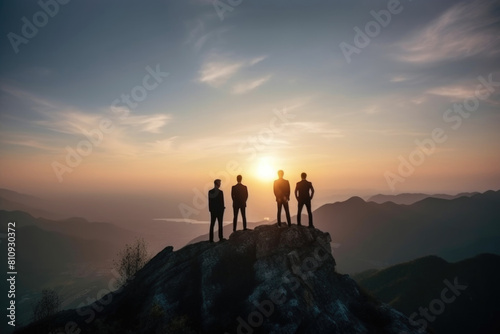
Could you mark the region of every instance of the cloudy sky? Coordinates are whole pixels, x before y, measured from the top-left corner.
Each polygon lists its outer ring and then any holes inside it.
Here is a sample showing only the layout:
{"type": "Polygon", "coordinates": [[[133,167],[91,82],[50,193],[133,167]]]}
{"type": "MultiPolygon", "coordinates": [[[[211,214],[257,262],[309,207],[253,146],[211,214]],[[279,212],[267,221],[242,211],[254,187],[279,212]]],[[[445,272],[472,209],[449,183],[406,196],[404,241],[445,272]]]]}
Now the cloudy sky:
{"type": "MultiPolygon", "coordinates": [[[[171,207],[203,212],[204,208],[197,194],[204,194],[215,178],[221,178],[228,194],[238,172],[249,187],[256,218],[273,214],[272,182],[278,169],[285,169],[285,177],[295,184],[301,172],[306,170],[318,193],[316,206],[339,196],[422,191],[456,193],[500,188],[500,1],[343,1],[285,0],[66,1],[47,0],[45,7],[34,1],[1,1],[0,111],[0,187],[35,194],[169,193],[171,207]]],[[[164,214],[171,217],[186,216],[178,211],[164,214]]]]}

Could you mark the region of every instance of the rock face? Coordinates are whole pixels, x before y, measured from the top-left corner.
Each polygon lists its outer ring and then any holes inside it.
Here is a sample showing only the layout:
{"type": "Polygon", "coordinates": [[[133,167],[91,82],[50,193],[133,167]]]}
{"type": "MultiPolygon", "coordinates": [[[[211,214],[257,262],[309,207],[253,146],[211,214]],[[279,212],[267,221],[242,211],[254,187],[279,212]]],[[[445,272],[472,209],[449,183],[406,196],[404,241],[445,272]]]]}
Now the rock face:
{"type": "Polygon", "coordinates": [[[36,323],[18,331],[20,333],[33,333],[50,325],[52,332],[91,333],[344,333],[417,333],[417,329],[410,326],[407,318],[397,311],[377,301],[363,292],[349,276],[336,273],[330,246],[331,236],[318,230],[295,226],[279,228],[275,225],[262,225],[251,231],[238,231],[232,234],[229,240],[217,243],[201,242],[187,246],[175,252],[169,246],[158,254],[123,288],[82,309],[61,312],[44,322],[36,323]]]}

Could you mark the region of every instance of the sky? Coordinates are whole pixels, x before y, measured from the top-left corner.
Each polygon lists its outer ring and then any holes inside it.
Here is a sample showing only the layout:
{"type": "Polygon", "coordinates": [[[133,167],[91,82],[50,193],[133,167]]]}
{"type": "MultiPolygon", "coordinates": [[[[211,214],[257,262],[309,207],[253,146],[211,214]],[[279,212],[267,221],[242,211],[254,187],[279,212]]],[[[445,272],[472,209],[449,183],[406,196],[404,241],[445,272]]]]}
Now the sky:
{"type": "Polygon", "coordinates": [[[231,206],[230,191],[239,173],[249,188],[249,218],[257,220],[276,215],[271,184],[280,168],[293,187],[304,170],[317,191],[312,208],[341,198],[409,192],[446,193],[500,189],[500,1],[367,1],[261,0],[95,1],[42,0],[38,1],[0,1],[0,187],[40,196],[59,198],[92,198],[94,202],[124,210],[121,198],[141,198],[136,203],[156,203],[156,217],[206,218],[206,193],[216,177],[221,179],[227,207],[231,206]]]}

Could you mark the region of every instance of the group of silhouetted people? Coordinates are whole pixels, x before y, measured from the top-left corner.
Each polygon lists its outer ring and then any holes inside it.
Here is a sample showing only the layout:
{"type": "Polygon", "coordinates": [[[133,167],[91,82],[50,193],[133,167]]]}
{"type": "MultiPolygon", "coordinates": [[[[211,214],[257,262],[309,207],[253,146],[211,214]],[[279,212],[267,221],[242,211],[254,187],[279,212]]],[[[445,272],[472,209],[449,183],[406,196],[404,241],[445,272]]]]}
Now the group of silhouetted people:
{"type": "MultiPolygon", "coordinates": [[[[214,188],[208,192],[210,219],[209,241],[213,243],[213,237],[215,222],[218,221],[218,228],[219,240],[223,242],[223,217],[225,208],[223,192],[220,188],[221,186],[221,180],[217,178],[214,182],[214,188]]],[[[284,209],[288,226],[291,227],[291,221],[289,208],[290,194],[291,193],[289,181],[283,178],[285,172],[278,170],[278,179],[274,181],[274,194],[276,198],[277,206],[277,225],[281,228],[281,215],[282,209],[284,209]]],[[[301,227],[301,213],[305,204],[308,213],[309,221],[309,227],[314,228],[311,207],[311,201],[314,195],[314,189],[311,182],[306,180],[307,174],[301,172],[301,181],[297,182],[294,194],[298,202],[297,225],[301,227]]],[[[231,193],[231,197],[233,201],[233,231],[236,231],[238,214],[241,213],[243,224],[243,230],[247,230],[246,211],[246,202],[248,198],[248,190],[246,186],[241,183],[243,176],[237,175],[237,185],[232,186],[231,193]]]]}

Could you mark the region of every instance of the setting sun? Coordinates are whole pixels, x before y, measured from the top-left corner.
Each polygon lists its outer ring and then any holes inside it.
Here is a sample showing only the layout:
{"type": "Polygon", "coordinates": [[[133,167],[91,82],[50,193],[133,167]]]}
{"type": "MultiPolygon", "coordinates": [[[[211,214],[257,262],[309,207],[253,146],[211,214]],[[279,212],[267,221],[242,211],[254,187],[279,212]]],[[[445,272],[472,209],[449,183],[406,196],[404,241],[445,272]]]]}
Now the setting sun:
{"type": "Polygon", "coordinates": [[[276,174],[276,170],[275,170],[273,162],[270,158],[266,157],[260,159],[256,168],[256,177],[261,180],[264,181],[269,181],[275,178],[276,174]]]}

